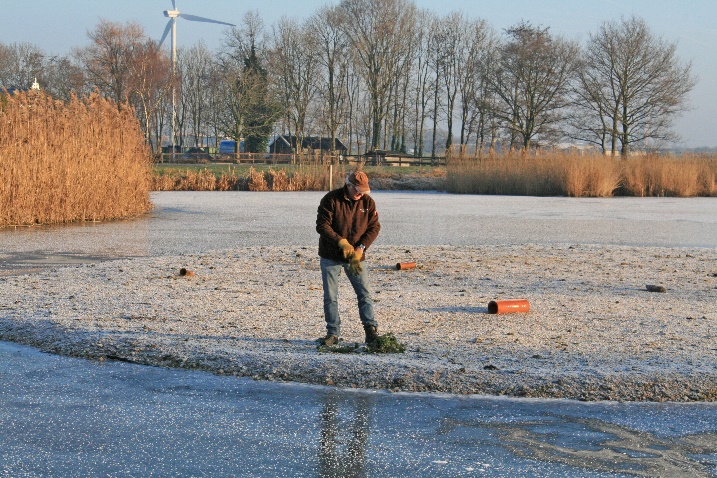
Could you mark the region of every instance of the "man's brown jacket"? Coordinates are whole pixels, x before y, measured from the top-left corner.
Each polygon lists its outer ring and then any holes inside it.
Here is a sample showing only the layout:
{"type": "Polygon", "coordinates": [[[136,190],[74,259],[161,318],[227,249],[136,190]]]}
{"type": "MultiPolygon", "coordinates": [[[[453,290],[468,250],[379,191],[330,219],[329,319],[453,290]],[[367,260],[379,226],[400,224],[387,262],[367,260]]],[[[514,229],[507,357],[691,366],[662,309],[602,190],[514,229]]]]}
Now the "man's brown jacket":
{"type": "Polygon", "coordinates": [[[377,237],[380,229],[375,203],[369,195],[365,195],[355,202],[349,198],[347,186],[345,184],[342,188],[336,189],[326,194],[322,199],[318,208],[316,224],[316,230],[320,234],[319,245],[319,256],[325,258],[340,262],[349,262],[344,258],[338,243],[342,238],[346,238],[351,245],[355,247],[362,243],[367,250],[377,237]]]}

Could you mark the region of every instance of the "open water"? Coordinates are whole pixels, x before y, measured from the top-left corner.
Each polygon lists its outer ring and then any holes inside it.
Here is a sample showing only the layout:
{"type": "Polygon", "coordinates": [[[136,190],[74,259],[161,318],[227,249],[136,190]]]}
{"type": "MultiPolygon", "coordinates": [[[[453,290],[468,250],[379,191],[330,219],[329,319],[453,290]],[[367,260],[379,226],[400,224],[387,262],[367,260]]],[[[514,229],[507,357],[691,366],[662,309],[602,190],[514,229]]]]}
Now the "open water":
{"type": "MultiPolygon", "coordinates": [[[[318,476],[323,477],[360,476],[577,476],[581,477],[614,476],[717,476],[717,404],[581,402],[358,391],[305,385],[266,383],[202,373],[109,362],[99,363],[50,355],[13,344],[0,342],[0,476],[318,476]]],[[[559,243],[717,248],[717,198],[625,198],[591,199],[464,196],[430,193],[374,192],[383,228],[378,241],[387,245],[559,243]]],[[[315,245],[314,217],[321,193],[190,193],[155,193],[155,210],[145,217],[130,221],[0,231],[0,274],[16,274],[61,265],[123,257],[190,253],[256,245],[315,245]]]]}

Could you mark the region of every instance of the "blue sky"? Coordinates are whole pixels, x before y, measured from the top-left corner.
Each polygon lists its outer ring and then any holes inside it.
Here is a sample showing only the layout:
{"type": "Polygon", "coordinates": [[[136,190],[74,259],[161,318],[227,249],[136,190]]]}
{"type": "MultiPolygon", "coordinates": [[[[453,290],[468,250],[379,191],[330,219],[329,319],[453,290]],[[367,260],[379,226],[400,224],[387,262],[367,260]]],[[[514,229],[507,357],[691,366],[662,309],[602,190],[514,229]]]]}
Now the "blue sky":
{"type": "MultiPolygon", "coordinates": [[[[699,81],[690,98],[692,109],[675,123],[675,129],[683,137],[685,146],[717,146],[717,57],[717,1],[711,0],[539,0],[414,0],[417,6],[440,14],[461,11],[471,18],[481,18],[497,30],[507,28],[522,20],[550,28],[551,32],[583,42],[604,21],[616,20],[634,14],[645,19],[654,34],[678,44],[678,54],[683,61],[691,61],[699,81]]],[[[0,43],[33,42],[49,54],[65,54],[73,47],[88,44],[87,32],[93,30],[100,18],[123,22],[133,20],[140,23],[148,35],[160,38],[167,21],[162,12],[172,6],[170,0],[3,0],[0,4],[0,43]]],[[[303,19],[325,4],[336,4],[339,0],[177,0],[177,8],[183,12],[238,24],[248,10],[257,10],[268,28],[284,15],[303,19]]],[[[190,46],[202,38],[211,49],[221,45],[224,27],[219,25],[179,21],[177,34],[178,46],[190,46]]]]}

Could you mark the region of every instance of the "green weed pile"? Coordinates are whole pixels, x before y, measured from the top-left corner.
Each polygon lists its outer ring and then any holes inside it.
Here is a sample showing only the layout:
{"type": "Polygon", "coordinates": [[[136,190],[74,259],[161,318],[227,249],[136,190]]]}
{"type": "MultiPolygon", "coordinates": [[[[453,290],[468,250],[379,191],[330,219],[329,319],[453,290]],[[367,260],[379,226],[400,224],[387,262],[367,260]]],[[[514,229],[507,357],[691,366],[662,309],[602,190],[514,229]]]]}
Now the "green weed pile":
{"type": "Polygon", "coordinates": [[[369,353],[404,353],[406,349],[405,345],[401,344],[391,332],[378,337],[374,342],[367,344],[366,348],[369,353]]]}
{"type": "Polygon", "coordinates": [[[378,337],[375,341],[363,346],[357,343],[339,343],[335,345],[321,345],[317,346],[317,351],[325,353],[339,353],[343,354],[352,353],[372,353],[376,354],[399,353],[404,353],[406,349],[405,345],[401,344],[391,332],[378,337]]]}

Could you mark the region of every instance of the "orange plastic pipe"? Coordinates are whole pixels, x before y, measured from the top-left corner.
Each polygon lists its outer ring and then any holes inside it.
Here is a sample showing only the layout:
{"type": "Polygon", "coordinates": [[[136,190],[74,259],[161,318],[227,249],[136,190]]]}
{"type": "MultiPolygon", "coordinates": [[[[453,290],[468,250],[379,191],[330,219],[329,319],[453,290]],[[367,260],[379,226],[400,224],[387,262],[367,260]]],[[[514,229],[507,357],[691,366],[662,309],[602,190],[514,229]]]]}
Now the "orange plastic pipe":
{"type": "Polygon", "coordinates": [[[490,301],[488,305],[488,312],[491,314],[499,314],[519,312],[529,312],[530,308],[530,305],[528,301],[524,299],[514,299],[512,300],[508,300],[490,301]]]}
{"type": "Polygon", "coordinates": [[[416,267],[416,262],[408,262],[400,263],[400,262],[396,264],[396,269],[398,270],[402,270],[411,269],[416,267]]]}

